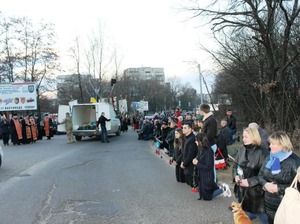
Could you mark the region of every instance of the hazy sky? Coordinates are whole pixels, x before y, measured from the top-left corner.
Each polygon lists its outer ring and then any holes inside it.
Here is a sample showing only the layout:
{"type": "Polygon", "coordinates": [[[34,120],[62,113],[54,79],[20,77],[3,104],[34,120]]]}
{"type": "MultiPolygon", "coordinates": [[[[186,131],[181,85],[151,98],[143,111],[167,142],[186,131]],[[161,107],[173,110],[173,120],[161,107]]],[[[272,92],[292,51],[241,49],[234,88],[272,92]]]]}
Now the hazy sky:
{"type": "MultiPolygon", "coordinates": [[[[49,1],[45,0],[0,0],[1,10],[7,15],[27,16],[31,19],[37,20],[44,19],[45,22],[54,23],[56,28],[61,54],[63,60],[68,60],[67,51],[70,47],[70,43],[78,36],[85,38],[91,34],[92,30],[97,30],[99,23],[105,24],[106,36],[117,48],[119,53],[123,58],[121,68],[124,69],[131,67],[163,67],[167,78],[174,75],[180,76],[182,80],[187,79],[199,93],[199,78],[196,65],[190,64],[184,61],[196,61],[201,64],[201,68],[206,71],[213,70],[211,63],[207,54],[200,50],[198,46],[199,40],[207,46],[212,44],[207,28],[197,26],[197,21],[186,22],[186,14],[180,13],[176,9],[178,0],[53,0],[49,1]]],[[[210,84],[211,77],[206,77],[210,84]]]]}

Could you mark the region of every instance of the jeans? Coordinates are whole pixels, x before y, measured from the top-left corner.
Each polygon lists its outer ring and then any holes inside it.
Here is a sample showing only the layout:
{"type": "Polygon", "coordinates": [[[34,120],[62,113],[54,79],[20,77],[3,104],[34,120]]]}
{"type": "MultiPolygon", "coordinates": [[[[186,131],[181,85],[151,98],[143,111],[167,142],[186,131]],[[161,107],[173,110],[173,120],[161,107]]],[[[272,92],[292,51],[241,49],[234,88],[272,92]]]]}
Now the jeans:
{"type": "Polygon", "coordinates": [[[220,188],[216,190],[213,192],[213,198],[214,198],[222,194],[223,192],[224,191],[220,188]]]}
{"type": "Polygon", "coordinates": [[[246,212],[246,213],[251,220],[255,219],[256,217],[260,222],[262,224],[266,224],[270,223],[268,221],[268,216],[265,214],[255,214],[248,212],[246,212]]]}
{"type": "Polygon", "coordinates": [[[234,144],[238,139],[237,137],[235,138],[232,137],[237,133],[237,130],[230,130],[231,137],[230,138],[230,144],[234,144]]]}
{"type": "Polygon", "coordinates": [[[107,136],[107,131],[106,126],[101,126],[101,141],[108,141],[107,136]]]}
{"type": "MultiPolygon", "coordinates": [[[[213,149],[214,155],[216,153],[217,149],[217,145],[215,144],[211,146],[212,151],[213,149]]],[[[217,184],[217,177],[215,165],[214,166],[214,180],[217,184]]],[[[215,155],[214,157],[214,162],[215,160],[215,155]]]]}

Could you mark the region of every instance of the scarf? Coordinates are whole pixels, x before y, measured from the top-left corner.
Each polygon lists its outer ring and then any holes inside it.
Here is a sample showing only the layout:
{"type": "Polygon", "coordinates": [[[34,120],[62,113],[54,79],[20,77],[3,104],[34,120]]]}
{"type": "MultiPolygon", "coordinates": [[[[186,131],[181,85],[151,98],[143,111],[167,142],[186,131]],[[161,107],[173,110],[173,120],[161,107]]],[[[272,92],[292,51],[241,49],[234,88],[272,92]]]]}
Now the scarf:
{"type": "Polygon", "coordinates": [[[266,168],[270,169],[272,174],[277,174],[281,172],[281,167],[280,162],[281,162],[287,158],[292,154],[292,152],[288,152],[280,151],[276,153],[270,153],[270,160],[267,162],[266,167],[266,168]]]}

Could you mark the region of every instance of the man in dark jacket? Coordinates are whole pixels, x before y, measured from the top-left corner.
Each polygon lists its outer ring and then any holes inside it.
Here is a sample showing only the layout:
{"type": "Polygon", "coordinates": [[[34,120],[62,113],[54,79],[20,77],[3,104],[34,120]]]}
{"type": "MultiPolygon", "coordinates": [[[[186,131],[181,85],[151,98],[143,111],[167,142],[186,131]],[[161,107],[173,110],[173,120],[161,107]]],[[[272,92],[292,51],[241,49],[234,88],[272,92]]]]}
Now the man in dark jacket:
{"type": "Polygon", "coordinates": [[[143,122],[143,126],[142,130],[138,133],[139,135],[138,139],[141,140],[151,140],[153,137],[153,127],[151,123],[148,120],[144,120],[143,122]]]}
{"type": "Polygon", "coordinates": [[[101,139],[102,143],[106,143],[105,142],[109,143],[110,141],[108,139],[106,125],[106,121],[110,121],[112,119],[108,119],[105,117],[105,113],[103,112],[102,111],[101,115],[98,120],[97,127],[100,125],[101,129],[101,139]]]}
{"type": "Polygon", "coordinates": [[[183,126],[183,133],[185,136],[185,140],[183,153],[181,166],[180,167],[185,170],[184,171],[186,182],[186,183],[194,189],[196,188],[196,182],[194,179],[194,172],[196,168],[195,167],[192,162],[194,158],[196,158],[198,151],[197,146],[195,142],[195,135],[193,134],[192,127],[192,123],[190,122],[185,122],[183,126]]]}
{"type": "Polygon", "coordinates": [[[201,104],[200,107],[200,113],[203,117],[203,126],[202,131],[207,137],[209,141],[212,148],[216,145],[217,127],[217,122],[215,118],[214,117],[212,112],[210,112],[210,106],[207,104],[201,104]]]}
{"type": "Polygon", "coordinates": [[[1,136],[3,140],[3,145],[6,146],[4,145],[9,145],[9,131],[10,123],[6,120],[5,116],[1,116],[0,126],[0,130],[1,136]]]}
{"type": "MultiPolygon", "coordinates": [[[[207,137],[211,146],[211,150],[212,149],[215,154],[217,150],[216,140],[217,134],[217,122],[215,118],[214,117],[212,112],[210,112],[210,106],[207,104],[201,104],[200,107],[200,113],[202,117],[203,115],[203,124],[202,133],[204,133],[207,137]]],[[[216,171],[214,167],[215,181],[216,182],[217,180],[216,171]]]]}
{"type": "Polygon", "coordinates": [[[175,134],[175,130],[177,126],[176,125],[175,121],[171,121],[170,124],[170,128],[168,134],[166,138],[166,143],[167,143],[169,147],[168,151],[169,151],[168,155],[171,157],[173,156],[174,150],[174,146],[175,134]]]}
{"type": "Polygon", "coordinates": [[[230,130],[231,134],[231,140],[230,144],[232,144],[236,142],[237,141],[239,142],[240,141],[240,137],[239,136],[235,137],[233,136],[235,136],[237,132],[236,121],[237,121],[235,116],[231,115],[233,114],[232,109],[227,109],[226,112],[226,118],[225,118],[227,122],[227,125],[230,130]]]}

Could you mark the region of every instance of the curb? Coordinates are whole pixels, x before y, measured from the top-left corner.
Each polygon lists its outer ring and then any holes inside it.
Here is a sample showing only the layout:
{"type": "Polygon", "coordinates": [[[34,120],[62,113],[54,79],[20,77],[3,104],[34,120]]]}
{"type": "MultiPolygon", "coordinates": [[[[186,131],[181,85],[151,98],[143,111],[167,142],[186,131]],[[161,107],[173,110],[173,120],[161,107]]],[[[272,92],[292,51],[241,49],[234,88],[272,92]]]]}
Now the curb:
{"type": "Polygon", "coordinates": [[[168,162],[170,161],[172,157],[170,157],[165,153],[163,149],[157,149],[155,145],[155,142],[152,141],[151,143],[151,147],[153,151],[153,153],[160,157],[162,159],[167,163],[171,165],[173,165],[168,162]],[[158,152],[159,152],[159,154],[155,153],[158,152]]]}

